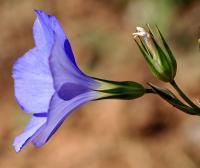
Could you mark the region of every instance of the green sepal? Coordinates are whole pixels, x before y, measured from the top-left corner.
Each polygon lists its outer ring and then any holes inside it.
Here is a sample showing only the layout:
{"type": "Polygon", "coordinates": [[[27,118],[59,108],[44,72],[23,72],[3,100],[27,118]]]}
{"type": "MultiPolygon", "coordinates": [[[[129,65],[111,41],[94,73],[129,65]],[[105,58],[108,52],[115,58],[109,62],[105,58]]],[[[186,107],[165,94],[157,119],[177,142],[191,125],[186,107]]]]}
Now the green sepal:
{"type": "Polygon", "coordinates": [[[98,93],[103,93],[101,97],[98,98],[98,100],[101,99],[122,99],[126,100],[135,99],[140,97],[143,96],[146,91],[146,89],[140,84],[136,82],[130,81],[122,81],[122,82],[106,80],[105,79],[93,78],[94,79],[98,81],[100,81],[106,84],[111,84],[111,87],[106,89],[97,89],[96,91],[100,92],[98,93]]]}
{"type": "Polygon", "coordinates": [[[168,54],[166,54],[166,59],[167,57],[170,66],[172,70],[172,76],[175,76],[176,74],[177,69],[177,65],[176,60],[172,52],[165,39],[158,27],[156,26],[158,32],[161,38],[163,45],[164,46],[166,51],[168,54]]]}
{"type": "Polygon", "coordinates": [[[161,76],[163,81],[168,82],[174,79],[172,67],[167,55],[162,49],[155,39],[151,29],[149,25],[148,26],[149,32],[151,36],[151,38],[157,52],[156,57],[157,55],[157,60],[153,60],[158,64],[158,66],[161,71],[160,73],[162,74],[161,76]]]}
{"type": "Polygon", "coordinates": [[[143,41],[139,38],[140,40],[140,45],[136,39],[135,41],[143,55],[146,61],[149,68],[153,74],[155,76],[159,78],[159,79],[166,80],[166,77],[163,77],[163,73],[162,75],[161,70],[162,72],[161,67],[158,66],[157,61],[156,63],[153,59],[153,56],[150,50],[144,45],[143,41]]]}

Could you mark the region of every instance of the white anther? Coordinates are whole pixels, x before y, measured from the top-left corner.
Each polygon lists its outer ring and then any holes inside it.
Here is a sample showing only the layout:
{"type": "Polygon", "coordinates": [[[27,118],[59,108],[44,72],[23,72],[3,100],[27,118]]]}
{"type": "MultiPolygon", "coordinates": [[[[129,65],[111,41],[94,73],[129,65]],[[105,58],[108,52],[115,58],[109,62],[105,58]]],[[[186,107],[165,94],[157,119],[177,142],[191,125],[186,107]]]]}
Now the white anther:
{"type": "Polygon", "coordinates": [[[146,32],[146,30],[144,28],[140,27],[136,27],[136,32],[131,34],[133,35],[134,39],[135,38],[139,36],[142,37],[147,43],[148,38],[150,38],[150,36],[148,32],[146,32]]]}

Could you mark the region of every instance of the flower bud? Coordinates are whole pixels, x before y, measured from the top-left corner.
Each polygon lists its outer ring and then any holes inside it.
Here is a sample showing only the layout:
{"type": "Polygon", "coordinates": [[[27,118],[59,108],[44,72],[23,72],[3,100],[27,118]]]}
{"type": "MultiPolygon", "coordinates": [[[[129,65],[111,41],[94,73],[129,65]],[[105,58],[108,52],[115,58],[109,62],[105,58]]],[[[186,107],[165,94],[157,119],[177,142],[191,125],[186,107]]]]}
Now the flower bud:
{"type": "Polygon", "coordinates": [[[135,40],[147,63],[152,73],[159,79],[165,82],[171,82],[173,81],[176,74],[177,66],[176,61],[168,45],[163,36],[158,28],[157,29],[159,35],[162,43],[162,49],[160,46],[152,32],[149,26],[148,27],[148,33],[144,28],[140,27],[137,27],[135,33],[133,33],[134,38],[138,37],[139,39],[140,40],[135,40]]]}

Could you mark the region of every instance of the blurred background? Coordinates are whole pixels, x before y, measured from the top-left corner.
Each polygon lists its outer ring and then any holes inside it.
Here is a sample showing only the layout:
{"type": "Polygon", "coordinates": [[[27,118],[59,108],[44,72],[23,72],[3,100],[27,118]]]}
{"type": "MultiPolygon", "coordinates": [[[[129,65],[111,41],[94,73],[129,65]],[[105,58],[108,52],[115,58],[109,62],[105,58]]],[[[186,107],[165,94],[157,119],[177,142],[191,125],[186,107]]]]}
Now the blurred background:
{"type": "Polygon", "coordinates": [[[13,81],[11,77],[12,66],[16,59],[33,47],[32,28],[35,17],[33,9],[41,9],[57,17],[70,41],[78,64],[83,71],[92,76],[118,81],[129,80],[140,82],[145,85],[149,82],[171,89],[169,86],[158,81],[150,74],[142,56],[133,40],[132,34],[137,26],[143,26],[148,23],[157,24],[167,39],[178,61],[178,70],[176,79],[186,93],[197,103],[200,98],[200,60],[197,41],[200,36],[200,0],[195,0],[100,0],[28,0],[0,0],[0,7],[0,107],[0,168],[52,168],[56,167],[61,168],[178,168],[200,168],[200,117],[187,115],[175,109],[156,96],[149,95],[138,99],[129,101],[111,100],[105,100],[88,103],[73,112],[46,145],[39,149],[35,149],[31,144],[17,155],[12,146],[13,138],[20,133],[26,124],[30,116],[22,112],[15,100],[13,93],[13,81]]]}

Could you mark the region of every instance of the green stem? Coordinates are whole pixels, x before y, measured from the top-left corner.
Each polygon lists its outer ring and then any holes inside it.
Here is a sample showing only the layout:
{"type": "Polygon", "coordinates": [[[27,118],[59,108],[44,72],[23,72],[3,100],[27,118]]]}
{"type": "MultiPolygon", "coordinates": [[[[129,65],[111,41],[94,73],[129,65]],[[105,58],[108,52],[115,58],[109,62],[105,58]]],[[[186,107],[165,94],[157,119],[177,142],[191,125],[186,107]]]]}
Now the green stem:
{"type": "Polygon", "coordinates": [[[191,101],[184,93],[180,88],[175,81],[174,81],[170,82],[170,83],[178,93],[185,101],[185,102],[189,103],[187,104],[189,105],[195,109],[197,109],[199,112],[200,108],[191,101]]]}
{"type": "Polygon", "coordinates": [[[146,88],[146,93],[151,93],[156,94],[156,93],[153,89],[149,88],[146,88]]]}

